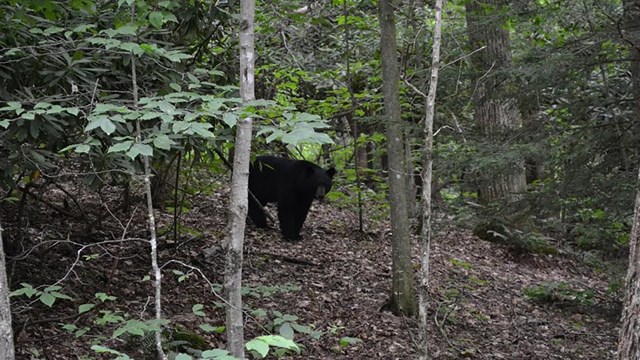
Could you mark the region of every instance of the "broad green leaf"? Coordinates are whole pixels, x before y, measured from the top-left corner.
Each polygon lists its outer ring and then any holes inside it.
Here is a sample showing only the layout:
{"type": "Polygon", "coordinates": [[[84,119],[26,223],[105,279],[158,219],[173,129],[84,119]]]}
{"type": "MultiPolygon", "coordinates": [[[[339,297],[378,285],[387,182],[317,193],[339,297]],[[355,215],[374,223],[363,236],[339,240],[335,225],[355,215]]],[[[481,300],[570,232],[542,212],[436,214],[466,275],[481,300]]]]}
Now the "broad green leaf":
{"type": "Polygon", "coordinates": [[[175,358],[175,360],[194,360],[192,359],[194,358],[189,355],[181,353],[182,354],[178,354],[175,358]]]}
{"type": "Polygon", "coordinates": [[[56,298],[51,294],[49,293],[42,293],[39,298],[40,301],[51,308],[54,303],[56,298]]]}
{"type": "Polygon", "coordinates": [[[117,152],[121,152],[128,151],[133,143],[133,141],[125,141],[123,142],[114,144],[108,149],[108,153],[117,152]]]}
{"type": "Polygon", "coordinates": [[[72,298],[65,294],[57,292],[54,291],[54,292],[49,293],[56,298],[68,300],[72,300],[72,298]]]}
{"type": "Polygon", "coordinates": [[[359,343],[363,342],[362,341],[362,340],[358,338],[348,337],[342,337],[339,341],[340,346],[344,348],[345,347],[359,343]]]}
{"type": "Polygon", "coordinates": [[[140,118],[140,120],[148,120],[157,118],[163,115],[163,113],[154,111],[148,111],[150,112],[145,112],[140,118]]]}
{"type": "Polygon", "coordinates": [[[121,44],[117,47],[123,50],[131,52],[136,55],[139,56],[143,54],[144,54],[144,50],[141,48],[139,44],[131,42],[125,42],[121,44]]]}
{"type": "Polygon", "coordinates": [[[223,122],[229,126],[230,127],[232,127],[236,125],[238,118],[237,114],[227,112],[223,114],[223,122]]]}
{"type": "Polygon", "coordinates": [[[93,309],[96,306],[93,304],[83,304],[79,306],[79,313],[81,314],[89,311],[93,309]]]}
{"type": "Polygon", "coordinates": [[[213,350],[209,350],[202,352],[201,357],[201,358],[205,359],[226,360],[236,360],[236,358],[230,355],[228,351],[227,350],[219,349],[211,349],[213,350]]]}
{"type": "Polygon", "coordinates": [[[1,108],[0,107],[0,111],[14,111],[20,109],[22,109],[22,104],[19,102],[8,102],[6,106],[1,108]]]}
{"type": "Polygon", "coordinates": [[[160,29],[162,26],[164,22],[164,17],[163,13],[158,11],[154,11],[149,14],[149,23],[157,29],[160,29]]]}
{"type": "Polygon", "coordinates": [[[183,121],[178,121],[174,123],[173,124],[173,132],[176,133],[180,133],[191,127],[191,123],[190,123],[183,121]]]}
{"type": "Polygon", "coordinates": [[[268,354],[269,350],[269,345],[265,342],[261,340],[257,339],[254,339],[247,342],[245,346],[247,350],[252,351],[256,351],[260,356],[264,358],[268,354]]]}
{"type": "Polygon", "coordinates": [[[77,145],[74,150],[75,153],[89,153],[90,149],[91,149],[90,145],[86,144],[79,144],[81,145],[77,145]]]}
{"type": "Polygon", "coordinates": [[[284,322],[286,323],[283,323],[279,330],[280,335],[288,339],[293,339],[294,337],[294,331],[289,322],[284,322]]]}
{"type": "Polygon", "coordinates": [[[169,85],[174,91],[181,92],[182,90],[181,86],[178,84],[174,83],[170,83],[169,85]]]}
{"type": "Polygon", "coordinates": [[[23,113],[21,116],[21,118],[28,120],[34,120],[35,118],[35,112],[31,111],[30,111],[23,113]]]}
{"type": "Polygon", "coordinates": [[[66,29],[60,27],[54,26],[53,26],[44,30],[44,35],[50,35],[62,32],[66,29]]]}
{"type": "Polygon", "coordinates": [[[95,296],[98,299],[103,302],[108,301],[112,301],[117,299],[117,297],[108,295],[106,293],[100,292],[101,293],[96,293],[95,296]]]}
{"type": "Polygon", "coordinates": [[[8,120],[0,120],[0,127],[3,127],[4,129],[8,128],[10,124],[8,120]]]}
{"type": "Polygon", "coordinates": [[[138,155],[148,156],[152,156],[153,154],[153,148],[150,146],[146,144],[136,143],[126,152],[126,155],[130,157],[131,159],[135,159],[138,155]]]}
{"type": "Polygon", "coordinates": [[[89,118],[89,124],[85,128],[85,132],[88,132],[97,128],[101,128],[103,132],[108,135],[112,134],[116,129],[115,124],[106,116],[93,116],[89,118]]]}
{"type": "Polygon", "coordinates": [[[79,112],[79,108],[77,107],[69,107],[64,109],[66,112],[72,115],[77,116],[79,112]]]}
{"type": "Polygon", "coordinates": [[[168,59],[173,62],[179,62],[183,60],[192,58],[192,55],[191,55],[176,51],[168,51],[165,53],[161,55],[165,57],[168,59]]]}
{"type": "Polygon", "coordinates": [[[153,142],[154,146],[160,149],[166,150],[170,150],[171,146],[172,145],[176,143],[168,137],[169,136],[162,134],[164,135],[160,135],[153,139],[153,142]]]}
{"type": "Polygon", "coordinates": [[[260,336],[256,338],[262,341],[271,346],[292,350],[293,350],[299,353],[300,350],[298,346],[295,342],[291,340],[278,335],[266,335],[264,336],[260,336]]]}
{"type": "Polygon", "coordinates": [[[191,126],[192,130],[197,134],[203,137],[204,138],[213,138],[214,134],[210,131],[207,129],[212,126],[209,124],[197,123],[193,123],[191,126]]]}
{"type": "Polygon", "coordinates": [[[192,311],[194,315],[203,317],[207,315],[202,311],[204,307],[204,305],[202,304],[196,304],[192,306],[192,311]]]}

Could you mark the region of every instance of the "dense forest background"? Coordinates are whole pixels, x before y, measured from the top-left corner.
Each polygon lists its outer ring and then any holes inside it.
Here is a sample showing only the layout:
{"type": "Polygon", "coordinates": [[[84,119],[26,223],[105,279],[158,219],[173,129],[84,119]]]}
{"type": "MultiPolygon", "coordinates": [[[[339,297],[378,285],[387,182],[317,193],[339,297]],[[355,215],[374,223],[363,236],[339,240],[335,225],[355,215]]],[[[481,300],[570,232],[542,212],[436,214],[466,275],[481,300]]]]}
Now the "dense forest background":
{"type": "MultiPolygon", "coordinates": [[[[150,334],[162,328],[169,352],[212,358],[228,356],[204,350],[224,347],[221,288],[229,177],[236,124],[246,116],[254,117],[252,155],[271,154],[304,159],[339,170],[325,204],[315,205],[299,243],[287,244],[274,233],[248,228],[245,246],[248,255],[244,296],[256,299],[248,305],[246,326],[251,338],[275,333],[304,345],[300,358],[412,358],[414,322],[388,313],[384,303],[390,284],[389,164],[402,164],[413,240],[420,233],[425,97],[429,83],[434,11],[431,1],[405,0],[394,2],[401,111],[402,158],[390,158],[387,147],[378,2],[371,0],[293,1],[257,1],[255,17],[255,101],[243,102],[239,96],[238,1],[69,0],[2,0],[0,6],[0,220],[11,300],[17,358],[52,359],[118,357],[145,358],[153,356],[150,334]],[[158,240],[168,312],[167,321],[151,320],[147,221],[142,178],[144,157],[151,158],[153,205],[158,223],[158,240]],[[366,309],[382,316],[367,315],[367,324],[356,325],[353,319],[366,309]]],[[[615,351],[625,282],[640,158],[640,46],[638,0],[450,0],[445,3],[433,142],[433,218],[432,352],[435,358],[509,358],[529,357],[605,359],[615,351]],[[475,308],[488,301],[509,301],[523,318],[553,316],[542,322],[493,321],[501,314],[475,308]],[[531,333],[499,332],[508,323],[531,333]],[[495,324],[495,343],[481,333],[495,324]],[[477,310],[457,314],[465,303],[477,310]],[[494,273],[494,287],[483,282],[494,273]]],[[[294,347],[262,338],[281,355],[294,347]]]]}

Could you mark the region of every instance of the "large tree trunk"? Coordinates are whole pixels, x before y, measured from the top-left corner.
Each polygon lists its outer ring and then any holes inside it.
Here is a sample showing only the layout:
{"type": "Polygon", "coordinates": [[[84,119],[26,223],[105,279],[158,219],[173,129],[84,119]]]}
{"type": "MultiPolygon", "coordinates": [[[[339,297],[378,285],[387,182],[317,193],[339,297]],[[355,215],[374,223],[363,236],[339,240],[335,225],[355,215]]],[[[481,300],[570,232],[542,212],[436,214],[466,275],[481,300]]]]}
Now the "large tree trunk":
{"type": "MultiPolygon", "coordinates": [[[[625,292],[617,356],[621,360],[640,360],[640,243],[640,190],[636,195],[634,217],[630,239],[630,249],[629,262],[625,285],[625,292]]],[[[630,44],[631,71],[635,104],[635,117],[640,119],[640,22],[640,0],[625,0],[624,3],[623,35],[626,42],[630,44]]],[[[640,171],[637,178],[640,185],[640,171]]]]}
{"type": "MultiPolygon", "coordinates": [[[[234,357],[244,359],[244,336],[241,289],[243,257],[243,247],[248,206],[248,184],[252,129],[252,119],[248,117],[238,121],[236,129],[236,136],[230,200],[229,242],[225,267],[225,279],[224,286],[227,303],[226,310],[227,348],[234,357]]],[[[241,0],[240,27],[240,94],[244,102],[250,101],[255,98],[254,85],[254,22],[255,0],[241,0]]]]}
{"type": "MultiPolygon", "coordinates": [[[[505,18],[501,15],[506,9],[506,4],[504,0],[471,0],[466,3],[467,30],[470,43],[473,50],[483,49],[475,52],[471,57],[474,68],[474,91],[473,95],[474,111],[474,119],[481,133],[491,141],[500,141],[503,136],[508,135],[510,131],[521,127],[522,121],[515,101],[506,95],[509,82],[507,76],[499,76],[495,73],[508,68],[511,64],[510,42],[508,30],[504,29],[505,18]]],[[[492,169],[480,174],[479,185],[480,196],[482,200],[487,201],[503,197],[510,194],[522,193],[526,191],[526,181],[524,160],[506,166],[501,170],[492,169]]]]}
{"type": "Polygon", "coordinates": [[[407,207],[406,174],[400,100],[399,95],[399,75],[396,45],[396,30],[392,0],[378,0],[380,26],[384,105],[386,120],[387,146],[389,161],[389,167],[388,176],[391,211],[392,237],[392,290],[390,303],[393,313],[411,316],[415,315],[417,310],[414,283],[414,277],[411,265],[411,241],[409,235],[409,223],[407,207]]]}
{"type": "Polygon", "coordinates": [[[3,247],[3,230],[1,222],[0,224],[0,359],[13,360],[15,359],[13,336],[11,321],[11,316],[9,296],[10,292],[8,285],[5,259],[3,247]]]}

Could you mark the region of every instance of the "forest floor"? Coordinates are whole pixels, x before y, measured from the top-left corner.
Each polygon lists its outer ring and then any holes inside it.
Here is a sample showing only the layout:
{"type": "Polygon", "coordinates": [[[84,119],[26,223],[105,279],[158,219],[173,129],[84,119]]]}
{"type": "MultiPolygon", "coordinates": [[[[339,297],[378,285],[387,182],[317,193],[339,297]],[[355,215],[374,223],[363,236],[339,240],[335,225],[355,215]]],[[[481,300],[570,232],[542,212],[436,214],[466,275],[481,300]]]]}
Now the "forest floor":
{"type": "MultiPolygon", "coordinates": [[[[606,276],[567,256],[515,255],[505,247],[480,240],[465,230],[451,228],[437,231],[432,239],[429,347],[431,359],[610,359],[615,349],[618,331],[619,306],[607,292],[606,276]],[[561,289],[541,304],[526,297],[525,290],[543,284],[557,284],[561,289]],[[583,294],[587,300],[576,301],[583,294]]],[[[276,331],[273,324],[287,320],[296,332],[295,340],[305,346],[301,354],[287,359],[416,359],[417,322],[380,309],[388,298],[391,282],[391,248],[388,221],[367,222],[365,235],[358,232],[357,216],[332,204],[314,204],[299,242],[283,242],[275,228],[263,230],[248,226],[244,263],[245,305],[252,318],[246,319],[246,339],[276,331]],[[342,337],[357,338],[361,342],[340,346],[342,337]],[[303,333],[309,325],[319,332],[319,339],[303,333]]],[[[80,226],[42,203],[31,201],[22,250],[11,249],[8,264],[12,291],[27,283],[36,286],[58,283],[72,300],[58,299],[52,307],[22,296],[12,298],[18,359],[80,359],[116,357],[95,354],[90,348],[94,342],[122,351],[137,359],[153,359],[153,345],[133,335],[110,338],[120,316],[133,320],[153,317],[153,286],[145,277],[150,275],[149,245],[134,238],[147,238],[145,211],[138,209],[133,219],[110,217],[86,234],[80,226]],[[93,310],[78,315],[79,304],[98,303],[93,310]],[[96,299],[95,293],[105,293],[116,298],[102,302],[96,299]],[[87,330],[78,338],[64,327],[87,330]]],[[[163,266],[163,315],[177,328],[203,335],[205,348],[224,347],[224,334],[203,331],[200,325],[223,326],[225,317],[219,296],[212,294],[210,285],[223,283],[224,250],[222,242],[227,215],[227,192],[223,190],[197,197],[182,218],[183,237],[176,244],[161,238],[160,261],[163,266]],[[193,311],[196,304],[202,304],[202,311],[193,311]]],[[[9,240],[17,238],[16,206],[0,206],[0,215],[9,240]]],[[[100,202],[116,202],[115,198],[84,198],[96,208],[84,210],[89,216],[100,211],[100,202]]],[[[161,233],[172,225],[171,213],[156,211],[161,233]]],[[[35,195],[59,204],[64,193],[50,190],[35,195]]]]}

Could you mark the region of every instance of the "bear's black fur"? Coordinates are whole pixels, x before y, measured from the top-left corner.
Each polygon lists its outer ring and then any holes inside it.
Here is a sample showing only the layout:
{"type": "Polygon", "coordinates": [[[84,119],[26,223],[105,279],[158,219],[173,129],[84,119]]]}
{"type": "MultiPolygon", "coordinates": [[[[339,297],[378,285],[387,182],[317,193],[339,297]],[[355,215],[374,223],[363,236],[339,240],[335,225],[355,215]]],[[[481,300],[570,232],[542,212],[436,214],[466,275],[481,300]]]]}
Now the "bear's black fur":
{"type": "MultiPolygon", "coordinates": [[[[292,240],[297,240],[301,239],[300,232],[314,198],[320,200],[331,190],[333,176],[337,171],[333,168],[326,170],[308,161],[283,158],[272,156],[259,156],[250,167],[249,184],[249,189],[261,204],[263,206],[269,203],[277,203],[278,209],[278,216],[281,232],[285,239],[292,240]]],[[[249,216],[255,225],[262,228],[267,226],[266,217],[262,210],[250,196],[249,201],[249,216]]]]}

